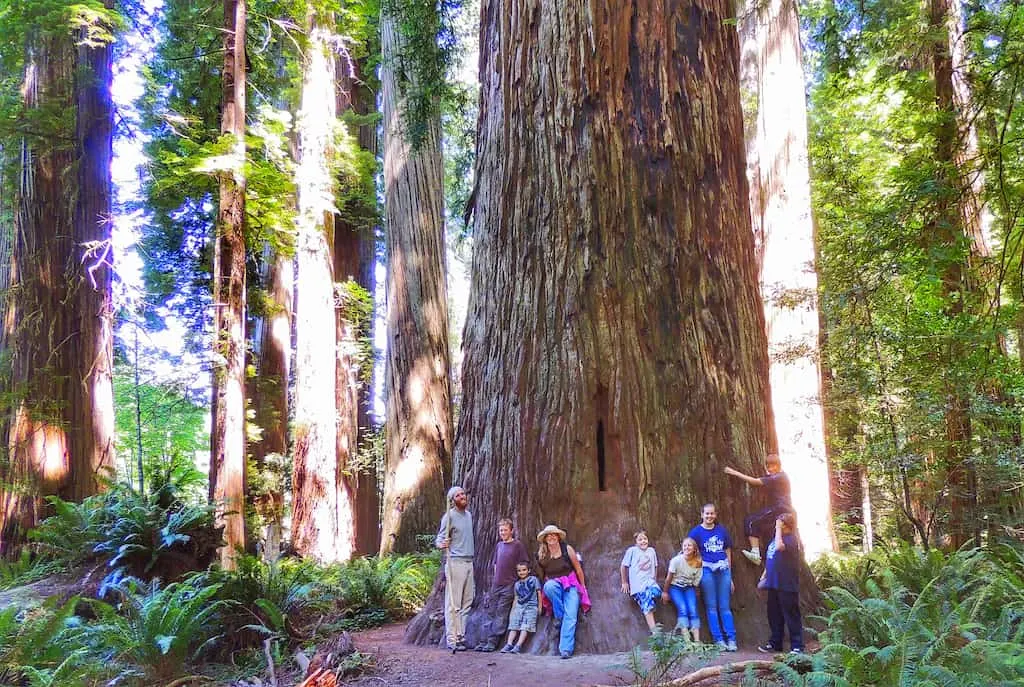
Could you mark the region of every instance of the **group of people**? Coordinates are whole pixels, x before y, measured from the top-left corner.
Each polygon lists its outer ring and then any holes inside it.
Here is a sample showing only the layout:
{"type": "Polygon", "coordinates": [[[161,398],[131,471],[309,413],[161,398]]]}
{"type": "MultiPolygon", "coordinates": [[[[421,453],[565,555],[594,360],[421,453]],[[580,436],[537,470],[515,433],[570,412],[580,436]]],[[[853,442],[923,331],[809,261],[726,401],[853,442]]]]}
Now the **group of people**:
{"type": "MultiPolygon", "coordinates": [[[[474,650],[519,653],[530,633],[536,632],[537,619],[542,609],[552,614],[561,658],[570,658],[574,652],[576,627],[580,612],[591,608],[580,555],[566,543],[566,532],[552,523],[538,533],[537,568],[532,567],[525,545],[514,537],[513,522],[506,518],[499,521],[492,587],[485,600],[484,638],[474,650]]],[[[701,521],[681,540],[679,552],[670,561],[663,582],[658,584],[658,558],[645,530],[635,533],[635,544],[627,549],[620,565],[621,589],[636,601],[652,633],[662,630],[653,617],[657,601],[672,602],[678,614],[674,631],[699,642],[700,620],[697,597],[702,597],[711,636],[722,651],[738,650],[730,599],[735,587],[732,578],[732,540],[726,528],[717,521],[716,505],[709,503],[702,508],[701,521]]],[[[765,593],[771,638],[757,649],[773,653],[782,651],[784,634],[788,628],[791,652],[803,652],[802,625],[799,608],[799,571],[802,558],[790,496],[789,482],[777,454],[766,457],[766,474],[756,478],[727,467],[724,472],[767,491],[769,506],[745,518],[744,527],[750,546],[742,555],[754,564],[761,566],[761,541],[770,536],[764,555],[764,569],[757,587],[765,593]]],[[[447,551],[445,605],[446,642],[452,652],[468,650],[464,641],[466,621],[475,595],[472,564],[474,552],[473,527],[466,491],[455,485],[448,492],[449,509],[442,518],[435,545],[447,551]]]]}

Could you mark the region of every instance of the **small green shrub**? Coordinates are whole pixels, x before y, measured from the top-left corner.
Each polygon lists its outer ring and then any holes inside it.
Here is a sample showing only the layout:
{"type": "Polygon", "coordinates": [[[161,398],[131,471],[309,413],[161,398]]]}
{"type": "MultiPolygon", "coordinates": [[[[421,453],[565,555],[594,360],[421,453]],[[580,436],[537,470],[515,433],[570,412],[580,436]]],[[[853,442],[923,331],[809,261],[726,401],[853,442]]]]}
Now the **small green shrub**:
{"type": "Polygon", "coordinates": [[[116,606],[94,601],[97,619],[85,627],[85,635],[94,650],[119,663],[127,661],[134,665],[140,673],[151,679],[165,679],[179,673],[187,661],[194,659],[213,645],[220,636],[221,628],[219,615],[228,603],[215,599],[221,588],[216,584],[204,586],[194,579],[161,587],[159,581],[148,583],[130,579],[118,585],[119,602],[116,606]]]}
{"type": "Polygon", "coordinates": [[[141,494],[125,485],[114,485],[104,493],[87,498],[80,504],[66,502],[56,497],[47,498],[56,512],[29,535],[44,552],[66,561],[77,562],[88,559],[104,559],[111,570],[105,585],[127,575],[147,579],[155,576],[175,577],[197,567],[205,567],[220,540],[213,525],[214,507],[208,504],[194,505],[179,500],[173,484],[167,484],[150,494],[141,494]]]}
{"type": "Polygon", "coordinates": [[[24,547],[16,560],[0,560],[0,590],[6,590],[26,585],[66,570],[67,564],[60,560],[55,560],[34,554],[24,547]]]}
{"type": "Polygon", "coordinates": [[[80,599],[76,597],[58,606],[55,599],[49,600],[39,607],[25,612],[11,605],[0,612],[0,685],[29,685],[33,687],[48,687],[52,685],[87,685],[111,676],[112,672],[106,665],[92,657],[86,644],[80,621],[74,614],[80,599]]]}
{"type": "Polygon", "coordinates": [[[328,593],[339,602],[348,617],[353,617],[380,609],[386,612],[390,619],[399,619],[411,616],[421,608],[431,590],[440,566],[439,551],[426,554],[408,554],[390,557],[371,557],[357,558],[343,566],[336,566],[331,569],[332,582],[328,593]]]}

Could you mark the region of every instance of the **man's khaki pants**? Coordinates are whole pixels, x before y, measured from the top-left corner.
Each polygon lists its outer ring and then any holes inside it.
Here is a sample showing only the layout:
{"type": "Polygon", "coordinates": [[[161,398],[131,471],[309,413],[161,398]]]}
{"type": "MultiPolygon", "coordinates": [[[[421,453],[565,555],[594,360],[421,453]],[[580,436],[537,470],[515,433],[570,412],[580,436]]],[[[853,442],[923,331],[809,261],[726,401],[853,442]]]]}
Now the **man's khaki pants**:
{"type": "Polygon", "coordinates": [[[463,640],[465,631],[465,625],[475,594],[475,587],[472,559],[453,558],[448,560],[445,567],[446,590],[445,619],[448,648],[454,648],[456,643],[463,640]]]}

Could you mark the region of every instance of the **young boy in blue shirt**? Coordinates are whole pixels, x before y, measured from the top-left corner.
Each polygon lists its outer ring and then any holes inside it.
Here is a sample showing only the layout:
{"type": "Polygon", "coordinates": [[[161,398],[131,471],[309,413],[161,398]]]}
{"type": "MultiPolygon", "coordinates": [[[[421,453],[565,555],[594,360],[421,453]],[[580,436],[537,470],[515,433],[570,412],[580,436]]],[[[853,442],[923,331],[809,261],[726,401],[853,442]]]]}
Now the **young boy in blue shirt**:
{"type": "Polygon", "coordinates": [[[767,614],[772,638],[765,644],[758,646],[758,650],[764,653],[782,652],[784,632],[788,628],[792,655],[803,653],[802,622],[799,605],[799,578],[801,551],[799,539],[795,532],[795,515],[787,511],[776,519],[774,539],[769,543],[766,552],[766,567],[759,587],[765,590],[767,595],[767,614]]]}

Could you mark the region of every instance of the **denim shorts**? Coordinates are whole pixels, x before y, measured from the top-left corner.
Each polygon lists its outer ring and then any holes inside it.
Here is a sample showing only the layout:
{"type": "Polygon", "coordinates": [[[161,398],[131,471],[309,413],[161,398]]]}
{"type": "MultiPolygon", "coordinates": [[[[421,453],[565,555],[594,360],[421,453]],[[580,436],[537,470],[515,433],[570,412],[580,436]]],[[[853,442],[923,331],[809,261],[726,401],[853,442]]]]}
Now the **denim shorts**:
{"type": "Polygon", "coordinates": [[[516,602],[513,606],[509,617],[508,630],[521,630],[535,633],[538,613],[538,607],[536,604],[523,606],[516,602]]]}

